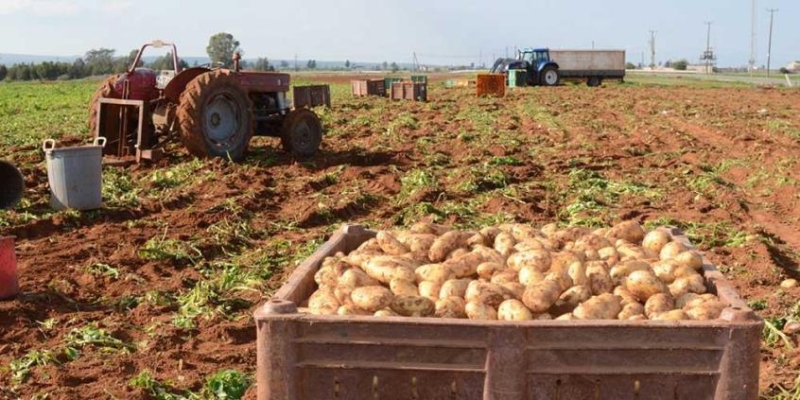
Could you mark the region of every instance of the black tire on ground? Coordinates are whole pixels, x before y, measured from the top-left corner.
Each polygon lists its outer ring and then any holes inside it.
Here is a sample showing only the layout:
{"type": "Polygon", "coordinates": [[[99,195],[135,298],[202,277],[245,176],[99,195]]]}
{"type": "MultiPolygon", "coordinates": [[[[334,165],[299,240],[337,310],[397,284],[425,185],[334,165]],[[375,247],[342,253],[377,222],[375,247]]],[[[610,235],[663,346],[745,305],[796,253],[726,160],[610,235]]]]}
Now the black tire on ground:
{"type": "Polygon", "coordinates": [[[244,159],[253,131],[253,123],[252,102],[234,77],[219,71],[212,71],[200,75],[188,83],[180,97],[177,115],[181,140],[191,154],[201,158],[218,157],[240,162],[244,159]]]}
{"type": "Polygon", "coordinates": [[[555,86],[559,84],[560,78],[557,68],[552,66],[548,66],[543,69],[540,74],[540,85],[545,86],[555,86]]]}
{"type": "Polygon", "coordinates": [[[599,77],[589,77],[587,81],[587,85],[590,87],[596,87],[601,85],[602,81],[599,77]]]}
{"type": "Polygon", "coordinates": [[[303,157],[310,157],[316,153],[322,141],[322,125],[317,115],[312,111],[308,109],[297,109],[288,114],[283,123],[281,135],[281,142],[284,150],[296,156],[303,157]]]}
{"type": "Polygon", "coordinates": [[[93,95],[89,103],[88,116],[87,124],[89,128],[89,132],[93,137],[97,137],[97,120],[99,99],[110,97],[113,92],[113,87],[118,77],[116,76],[112,76],[105,79],[99,86],[93,95]]]}

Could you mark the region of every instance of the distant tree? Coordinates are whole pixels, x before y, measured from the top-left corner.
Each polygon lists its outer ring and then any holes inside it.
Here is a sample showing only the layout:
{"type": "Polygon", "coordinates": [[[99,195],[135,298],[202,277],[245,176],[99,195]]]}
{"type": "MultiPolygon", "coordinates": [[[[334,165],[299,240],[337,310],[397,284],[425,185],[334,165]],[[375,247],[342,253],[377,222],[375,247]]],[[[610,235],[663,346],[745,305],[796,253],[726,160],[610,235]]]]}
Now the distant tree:
{"type": "Polygon", "coordinates": [[[345,64],[345,68],[349,69],[351,66],[351,64],[349,60],[346,60],[345,64]]]}
{"type": "Polygon", "coordinates": [[[309,59],[307,63],[307,68],[310,69],[316,69],[317,65],[316,61],[312,59],[309,59]]]}
{"type": "Polygon", "coordinates": [[[388,64],[385,60],[382,64],[382,70],[387,70],[388,68],[388,64]]]}
{"type": "Polygon", "coordinates": [[[111,49],[99,48],[101,49],[93,49],[88,51],[85,55],[84,59],[90,75],[101,75],[113,73],[115,63],[114,56],[115,50],[111,49]]]}
{"type": "MultiPolygon", "coordinates": [[[[785,67],[783,67],[778,71],[782,74],[790,74],[793,72],[791,71],[785,67]]],[[[2,72],[0,69],[0,74],[2,74],[2,72]]],[[[1,69],[3,67],[1,66],[0,66],[1,69]]],[[[2,80],[1,76],[0,79],[1,80],[2,80]]]]}
{"type": "MultiPolygon", "coordinates": [[[[167,54],[154,60],[148,67],[155,70],[174,70],[173,63],[172,53],[168,52],[167,54]]],[[[178,61],[179,66],[179,70],[189,68],[189,64],[184,60],[179,58],[178,61]]]]}
{"type": "Polygon", "coordinates": [[[192,65],[192,67],[197,67],[199,66],[199,62],[196,60],[195,60],[192,65]]]}
{"type": "Polygon", "coordinates": [[[393,73],[398,71],[399,69],[399,67],[397,63],[396,62],[392,62],[390,66],[391,70],[393,73]]]}
{"type": "Polygon", "coordinates": [[[76,79],[85,77],[87,75],[85,63],[82,58],[78,58],[73,62],[68,71],[68,74],[71,79],[76,79]]]}
{"type": "Polygon", "coordinates": [[[5,65],[1,64],[0,65],[0,81],[3,81],[6,77],[8,74],[8,69],[5,65]]]}
{"type": "Polygon", "coordinates": [[[681,59],[676,61],[672,62],[672,67],[676,70],[684,71],[687,70],[689,62],[685,59],[681,59]]]}
{"type": "Polygon", "coordinates": [[[206,49],[208,55],[211,60],[212,64],[221,63],[227,67],[231,67],[233,53],[238,51],[243,56],[243,51],[240,47],[240,42],[234,38],[232,34],[223,32],[210,36],[208,47],[206,49]]]}
{"type": "Polygon", "coordinates": [[[627,62],[625,68],[629,70],[633,69],[637,69],[637,66],[634,64],[630,62],[627,62]]]}
{"type": "Polygon", "coordinates": [[[280,66],[281,68],[285,68],[289,67],[289,62],[285,60],[281,60],[280,62],[280,66]]]}
{"type": "Polygon", "coordinates": [[[267,71],[273,69],[275,69],[270,66],[268,59],[266,58],[261,58],[261,57],[256,60],[254,67],[255,70],[260,71],[267,71]]]}

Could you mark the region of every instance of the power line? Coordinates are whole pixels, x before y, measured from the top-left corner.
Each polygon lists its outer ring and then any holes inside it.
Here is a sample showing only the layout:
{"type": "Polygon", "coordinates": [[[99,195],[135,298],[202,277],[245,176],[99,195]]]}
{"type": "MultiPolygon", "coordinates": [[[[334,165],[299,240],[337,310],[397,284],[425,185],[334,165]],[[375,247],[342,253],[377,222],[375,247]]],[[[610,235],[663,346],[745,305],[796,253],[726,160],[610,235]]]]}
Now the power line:
{"type": "Polygon", "coordinates": [[[752,0],[751,28],[751,52],[749,62],[749,68],[751,75],[756,67],[756,47],[757,43],[756,36],[757,19],[756,14],[756,0],[752,0]]]}
{"type": "Polygon", "coordinates": [[[769,79],[770,73],[771,52],[772,44],[773,23],[774,21],[774,13],[778,11],[778,9],[767,9],[768,12],[770,12],[770,18],[769,39],[768,43],[767,64],[767,76],[769,79]]]}
{"type": "Polygon", "coordinates": [[[648,31],[650,32],[651,38],[649,44],[650,44],[651,56],[651,61],[650,68],[654,70],[655,68],[655,57],[656,53],[655,42],[655,37],[656,31],[652,30],[648,31]]]}
{"type": "Polygon", "coordinates": [[[710,67],[712,63],[716,58],[715,54],[711,48],[710,43],[711,28],[712,22],[708,21],[704,23],[708,26],[707,35],[707,42],[706,49],[701,57],[701,61],[705,61],[706,69],[706,74],[710,73],[710,67]]]}

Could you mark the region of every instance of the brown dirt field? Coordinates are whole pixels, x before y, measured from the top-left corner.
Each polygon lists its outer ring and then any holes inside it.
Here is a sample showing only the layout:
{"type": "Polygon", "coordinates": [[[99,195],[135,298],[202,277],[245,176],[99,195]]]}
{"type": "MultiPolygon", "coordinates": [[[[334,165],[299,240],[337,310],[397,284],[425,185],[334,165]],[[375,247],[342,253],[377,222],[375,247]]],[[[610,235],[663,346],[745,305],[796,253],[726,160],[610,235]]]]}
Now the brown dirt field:
{"type": "MultiPolygon", "coordinates": [[[[129,386],[129,380],[145,370],[175,390],[200,391],[207,376],[226,367],[252,374],[256,366],[255,329],[251,315],[293,269],[294,262],[343,222],[360,223],[376,228],[407,224],[426,216],[448,224],[473,225],[512,220],[541,225],[552,222],[607,225],[624,219],[680,224],[749,301],[759,303],[759,315],[778,319],[793,313],[800,288],[780,289],[781,280],[798,276],[800,256],[800,165],[800,103],[796,92],[770,89],[718,89],[610,84],[597,89],[574,86],[512,90],[505,99],[475,98],[471,90],[431,85],[428,104],[349,98],[347,86],[337,87],[333,110],[321,112],[328,132],[318,157],[297,161],[279,150],[277,140],[256,138],[246,161],[238,166],[219,161],[195,162],[176,142],[170,146],[171,156],[156,165],[133,166],[123,170],[140,189],[133,204],[116,203],[101,211],[47,214],[47,180],[42,156],[21,149],[14,160],[27,176],[28,213],[43,216],[28,223],[20,212],[0,234],[16,236],[22,294],[14,301],[0,302],[0,366],[6,366],[33,350],[61,349],[72,330],[93,322],[132,347],[125,351],[101,346],[81,347],[79,358],[34,366],[24,383],[14,384],[9,368],[0,369],[0,399],[49,393],[52,398],[152,398],[152,392],[129,386]],[[181,307],[175,299],[221,271],[215,261],[246,264],[265,266],[256,277],[266,281],[207,302],[215,312],[195,316],[196,326],[185,330],[172,324],[181,307]],[[140,250],[153,238],[191,244],[186,258],[146,259],[140,250]],[[160,183],[155,172],[177,167],[191,171],[170,184],[160,183]],[[117,277],[87,272],[88,266],[100,263],[116,267],[117,277]],[[586,186],[586,177],[616,184],[616,192],[586,186]]],[[[776,385],[791,385],[800,367],[800,351],[764,344],[761,386],[765,394],[775,393],[776,385]]],[[[337,76],[332,82],[348,82],[351,76],[337,76]]],[[[789,339],[798,347],[797,335],[789,339]]]]}

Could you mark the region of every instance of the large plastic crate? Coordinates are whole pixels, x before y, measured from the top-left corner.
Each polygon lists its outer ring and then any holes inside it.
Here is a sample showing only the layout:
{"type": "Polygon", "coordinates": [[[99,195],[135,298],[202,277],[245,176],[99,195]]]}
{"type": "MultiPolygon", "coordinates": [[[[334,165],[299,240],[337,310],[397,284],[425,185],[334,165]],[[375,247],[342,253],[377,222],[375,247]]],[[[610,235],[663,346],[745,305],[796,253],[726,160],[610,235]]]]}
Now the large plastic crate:
{"type": "MultiPolygon", "coordinates": [[[[750,400],[758,397],[759,347],[763,322],[749,309],[730,283],[705,259],[704,272],[709,289],[729,305],[717,321],[530,321],[520,322],[480,321],[428,318],[315,316],[297,312],[316,288],[313,277],[325,257],[340,251],[349,252],[376,234],[359,226],[344,226],[298,267],[274,297],[254,313],[257,326],[258,396],[259,400],[342,399],[403,399],[566,400],[595,399],[626,400],[664,399],[675,400],[750,400]]],[[[676,230],[669,230],[675,238],[689,244],[688,240],[676,230]]]]}
{"type": "Polygon", "coordinates": [[[352,92],[353,96],[357,97],[372,96],[386,96],[384,80],[380,79],[374,79],[372,80],[352,80],[351,83],[352,92]]]}

